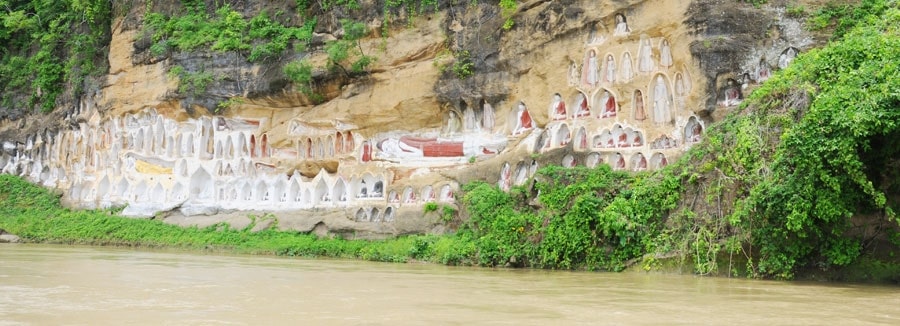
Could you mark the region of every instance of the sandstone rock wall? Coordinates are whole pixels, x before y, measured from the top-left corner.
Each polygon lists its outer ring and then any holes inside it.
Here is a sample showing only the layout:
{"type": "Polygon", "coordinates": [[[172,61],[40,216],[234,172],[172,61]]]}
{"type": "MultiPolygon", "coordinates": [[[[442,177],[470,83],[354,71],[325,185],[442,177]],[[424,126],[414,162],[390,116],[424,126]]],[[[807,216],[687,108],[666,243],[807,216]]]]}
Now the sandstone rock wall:
{"type": "MultiPolygon", "coordinates": [[[[762,8],[712,1],[568,1],[523,2],[514,16],[515,27],[504,31],[499,8],[485,4],[458,6],[442,4],[440,12],[408,21],[408,27],[377,26],[389,30],[387,38],[371,37],[362,43],[368,53],[377,53],[377,62],[368,76],[325,86],[329,100],[315,106],[283,78],[271,64],[248,64],[229,53],[178,53],[162,58],[150,58],[141,44],[140,9],[114,23],[109,59],[110,70],[101,89],[81,99],[76,107],[58,109],[57,116],[3,122],[0,127],[4,148],[0,161],[3,172],[21,175],[46,186],[61,189],[68,205],[87,208],[126,206],[124,214],[138,216],[168,215],[170,223],[204,225],[220,219],[233,224],[246,223],[246,214],[274,213],[280,228],[371,237],[440,230],[437,213],[423,214],[425,202],[455,207],[460,185],[475,180],[494,182],[504,189],[525,184],[540,166],[552,164],[567,166],[609,164],[615,169],[637,171],[660,169],[702,139],[708,124],[739,103],[748,92],[813,42],[775,6],[762,8]],[[179,81],[166,73],[174,64],[189,65],[206,63],[231,77],[202,96],[186,98],[175,93],[179,81]],[[461,78],[446,69],[445,54],[466,51],[473,62],[473,75],[461,78]],[[224,112],[213,114],[217,99],[241,98],[224,112]]],[[[321,61],[323,53],[314,51],[304,54],[321,61]]]]}

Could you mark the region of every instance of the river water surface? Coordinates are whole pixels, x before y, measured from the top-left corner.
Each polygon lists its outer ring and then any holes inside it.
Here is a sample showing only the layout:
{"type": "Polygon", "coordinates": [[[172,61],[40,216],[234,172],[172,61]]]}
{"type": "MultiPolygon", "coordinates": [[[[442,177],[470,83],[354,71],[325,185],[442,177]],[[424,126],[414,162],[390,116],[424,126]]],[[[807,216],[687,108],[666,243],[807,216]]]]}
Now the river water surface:
{"type": "Polygon", "coordinates": [[[467,268],[422,264],[394,264],[353,261],[295,259],[271,257],[206,255],[197,253],[157,252],[110,248],[21,245],[1,245],[0,250],[0,325],[389,325],[506,324],[510,325],[699,324],[785,325],[808,324],[850,325],[871,324],[900,325],[900,288],[887,286],[777,282],[640,273],[599,273],[467,268]]]}

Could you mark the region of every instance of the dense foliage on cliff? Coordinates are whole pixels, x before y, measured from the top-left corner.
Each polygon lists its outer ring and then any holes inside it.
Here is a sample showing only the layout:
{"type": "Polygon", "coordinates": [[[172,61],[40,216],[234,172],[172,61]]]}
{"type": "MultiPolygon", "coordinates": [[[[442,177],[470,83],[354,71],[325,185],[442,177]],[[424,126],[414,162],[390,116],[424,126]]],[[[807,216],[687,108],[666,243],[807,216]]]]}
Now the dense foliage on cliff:
{"type": "Polygon", "coordinates": [[[0,55],[0,117],[8,115],[13,111],[26,111],[38,106],[45,112],[55,108],[58,97],[66,91],[73,99],[83,93],[85,77],[105,72],[105,59],[111,19],[111,2],[102,0],[19,1],[14,0],[0,0],[0,55]]]}
{"type": "MultiPolygon", "coordinates": [[[[655,255],[683,257],[699,273],[746,273],[762,277],[792,278],[799,270],[840,268],[880,252],[890,258],[900,247],[900,222],[895,213],[900,205],[900,176],[896,168],[900,162],[900,92],[900,66],[896,59],[900,54],[900,13],[895,2],[874,0],[860,4],[871,11],[845,10],[849,17],[856,17],[858,26],[828,46],[807,52],[756,91],[737,112],[709,130],[704,142],[695,146],[675,164],[646,177],[639,175],[633,180],[619,180],[604,170],[542,171],[535,187],[539,196],[518,189],[508,196],[487,185],[470,186],[464,203],[473,217],[460,233],[470,235],[476,245],[476,256],[480,264],[493,265],[510,263],[553,268],[618,269],[630,260],[644,256],[648,269],[659,263],[655,255]],[[722,266],[724,253],[730,262],[745,261],[747,266],[722,266]]],[[[846,21],[841,17],[833,17],[839,24],[846,21]]]]}

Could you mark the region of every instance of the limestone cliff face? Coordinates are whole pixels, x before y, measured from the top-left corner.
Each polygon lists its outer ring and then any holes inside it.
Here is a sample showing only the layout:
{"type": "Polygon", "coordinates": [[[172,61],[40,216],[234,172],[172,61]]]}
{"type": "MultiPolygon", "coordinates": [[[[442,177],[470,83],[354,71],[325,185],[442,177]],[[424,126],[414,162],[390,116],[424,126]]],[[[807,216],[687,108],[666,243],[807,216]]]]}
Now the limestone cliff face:
{"type": "MultiPolygon", "coordinates": [[[[550,164],[566,166],[608,164],[617,169],[638,171],[660,169],[703,138],[705,127],[740,102],[747,93],[815,42],[777,6],[756,8],[738,3],[707,0],[585,1],[566,0],[521,2],[513,17],[514,27],[504,30],[501,9],[489,4],[456,5],[441,1],[438,12],[413,18],[398,14],[392,24],[383,25],[378,3],[363,1],[360,10],[336,13],[323,19],[309,53],[296,53],[266,64],[250,64],[238,54],[201,51],[154,56],[141,29],[145,6],[136,6],[113,23],[108,72],[99,90],[52,114],[3,122],[0,131],[4,145],[0,161],[4,173],[20,174],[40,184],[62,190],[67,204],[84,208],[126,206],[124,214],[139,216],[165,215],[172,223],[201,225],[223,220],[240,224],[251,210],[275,214],[280,228],[377,236],[442,230],[436,215],[423,214],[423,205],[430,201],[454,207],[460,184],[476,180],[494,182],[504,189],[525,184],[538,167],[550,164]],[[279,67],[300,55],[322,63],[321,43],[338,34],[336,21],[344,16],[367,22],[373,33],[361,45],[378,59],[368,75],[351,79],[318,74],[325,101],[318,105],[294,89],[279,67]],[[202,95],[186,96],[177,93],[178,80],[167,73],[174,65],[211,72],[219,77],[202,95]],[[470,60],[469,74],[454,73],[450,53],[458,54],[455,60],[470,60]],[[215,114],[218,102],[240,98],[222,112],[215,114]]],[[[239,9],[248,14],[265,8],[246,4],[239,9]]],[[[177,4],[161,7],[175,12],[177,4]]]]}

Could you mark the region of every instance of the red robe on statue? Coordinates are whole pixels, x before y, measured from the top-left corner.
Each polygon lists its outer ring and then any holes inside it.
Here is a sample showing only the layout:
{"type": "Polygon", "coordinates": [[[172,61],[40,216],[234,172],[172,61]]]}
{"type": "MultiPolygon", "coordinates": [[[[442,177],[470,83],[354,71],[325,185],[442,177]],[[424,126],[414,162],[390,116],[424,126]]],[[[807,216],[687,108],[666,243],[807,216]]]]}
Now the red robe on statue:
{"type": "Polygon", "coordinates": [[[362,162],[367,162],[371,161],[371,145],[367,142],[366,141],[363,145],[362,152],[362,159],[361,157],[362,162]]]}
{"type": "Polygon", "coordinates": [[[524,110],[520,118],[520,122],[522,126],[522,128],[526,129],[530,129],[533,128],[532,118],[530,116],[529,112],[526,110],[524,110]]]}

